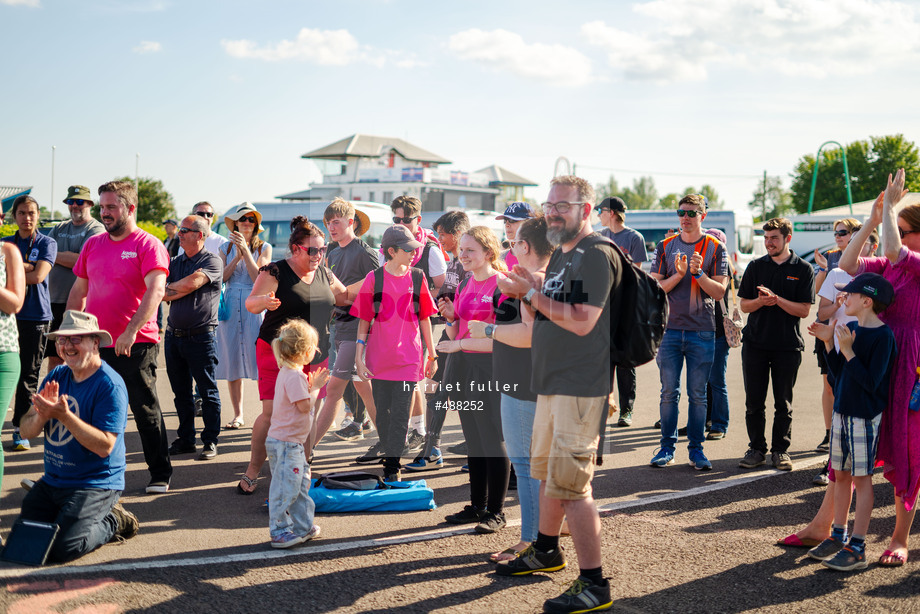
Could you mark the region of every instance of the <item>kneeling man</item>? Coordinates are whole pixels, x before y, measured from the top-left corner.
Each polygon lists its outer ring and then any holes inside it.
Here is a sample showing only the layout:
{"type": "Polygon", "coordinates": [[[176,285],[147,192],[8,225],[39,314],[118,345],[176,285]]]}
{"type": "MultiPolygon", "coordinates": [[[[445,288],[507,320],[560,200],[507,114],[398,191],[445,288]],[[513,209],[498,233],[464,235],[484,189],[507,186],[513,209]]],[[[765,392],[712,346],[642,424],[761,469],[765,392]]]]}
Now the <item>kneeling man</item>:
{"type": "Polygon", "coordinates": [[[22,419],[20,428],[24,437],[35,437],[44,432],[44,476],[33,485],[23,501],[20,519],[58,524],[59,530],[49,556],[49,561],[64,562],[79,558],[118,536],[130,538],[138,532],[138,519],[117,502],[126,483],[124,479],[126,465],[124,436],[127,412],[127,392],[122,378],[100,358],[99,347],[112,345],[111,334],[99,329],[96,316],[79,311],[67,310],[59,329],[46,336],[56,343],[57,353],[65,362],[47,375],[38,393],[32,397],[33,406],[22,419]]]}

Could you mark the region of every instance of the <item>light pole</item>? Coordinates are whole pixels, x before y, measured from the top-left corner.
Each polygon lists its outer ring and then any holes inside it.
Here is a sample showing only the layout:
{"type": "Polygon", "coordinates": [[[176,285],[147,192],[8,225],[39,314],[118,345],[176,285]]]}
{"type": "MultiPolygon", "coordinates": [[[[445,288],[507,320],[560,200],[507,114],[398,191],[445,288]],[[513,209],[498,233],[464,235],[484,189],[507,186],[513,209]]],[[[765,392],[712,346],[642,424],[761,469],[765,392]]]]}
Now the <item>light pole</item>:
{"type": "Polygon", "coordinates": [[[824,147],[831,144],[836,145],[840,149],[842,156],[846,190],[850,209],[850,215],[853,216],[852,203],[853,205],[848,168],[845,148],[839,142],[833,141],[827,141],[820,146],[816,154],[815,162],[812,181],[808,207],[808,213],[811,214],[812,210],[817,178],[819,169],[821,152],[824,147]]]}
{"type": "Polygon", "coordinates": [[[139,166],[139,153],[136,153],[136,157],[135,180],[135,188],[136,192],[138,191],[139,187],[139,176],[138,172],[139,166]]]}
{"type": "Polygon", "coordinates": [[[52,145],[52,150],[51,178],[50,200],[51,205],[51,214],[52,222],[55,218],[55,204],[53,192],[54,192],[54,182],[55,162],[55,158],[56,146],[52,145]]]}

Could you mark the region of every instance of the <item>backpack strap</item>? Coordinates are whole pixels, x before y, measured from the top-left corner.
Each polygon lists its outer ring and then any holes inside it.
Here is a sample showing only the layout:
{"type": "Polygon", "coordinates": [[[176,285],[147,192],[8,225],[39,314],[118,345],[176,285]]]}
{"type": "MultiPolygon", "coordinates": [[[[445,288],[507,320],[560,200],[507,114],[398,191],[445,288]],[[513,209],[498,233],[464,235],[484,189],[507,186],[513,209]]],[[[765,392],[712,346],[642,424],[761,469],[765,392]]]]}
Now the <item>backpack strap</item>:
{"type": "Polygon", "coordinates": [[[414,267],[410,269],[410,273],[412,280],[412,303],[414,312],[418,318],[420,312],[420,300],[421,288],[426,278],[425,273],[419,268],[414,267]]]}
{"type": "Polygon", "coordinates": [[[383,267],[379,267],[373,271],[374,279],[373,310],[375,321],[381,310],[383,297],[384,275],[383,267]]]}

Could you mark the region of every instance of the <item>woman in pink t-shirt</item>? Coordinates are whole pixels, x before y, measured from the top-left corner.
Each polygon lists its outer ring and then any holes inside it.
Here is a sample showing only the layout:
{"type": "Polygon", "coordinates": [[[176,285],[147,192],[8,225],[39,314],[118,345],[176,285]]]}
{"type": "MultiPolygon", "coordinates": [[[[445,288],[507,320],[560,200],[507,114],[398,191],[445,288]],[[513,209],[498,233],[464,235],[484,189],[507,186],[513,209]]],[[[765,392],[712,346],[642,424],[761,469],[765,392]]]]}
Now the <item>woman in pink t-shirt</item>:
{"type": "Polygon", "coordinates": [[[461,511],[445,518],[451,524],[477,524],[476,531],[480,533],[493,533],[506,525],[502,504],[507,493],[510,465],[502,436],[500,408],[500,383],[492,379],[492,339],[472,339],[467,325],[473,320],[494,324],[493,300],[498,293],[497,282],[504,268],[500,258],[500,245],[492,230],[482,225],[470,229],[460,240],[460,263],[472,275],[460,285],[453,301],[445,297],[439,301],[439,310],[447,323],[449,340],[439,343],[437,350],[442,353],[454,353],[450,381],[445,380],[442,385],[451,385],[450,400],[451,408],[460,411],[461,424],[468,448],[471,503],[461,511]]]}

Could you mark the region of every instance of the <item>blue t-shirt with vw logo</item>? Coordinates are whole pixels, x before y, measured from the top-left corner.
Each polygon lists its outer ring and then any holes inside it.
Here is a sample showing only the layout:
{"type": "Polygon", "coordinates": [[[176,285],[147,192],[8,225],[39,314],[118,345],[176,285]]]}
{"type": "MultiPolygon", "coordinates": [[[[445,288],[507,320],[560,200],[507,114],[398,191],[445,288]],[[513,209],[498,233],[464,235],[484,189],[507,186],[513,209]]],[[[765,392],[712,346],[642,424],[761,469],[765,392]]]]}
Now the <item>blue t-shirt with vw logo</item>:
{"type": "Polygon", "coordinates": [[[42,383],[42,389],[48,381],[58,381],[60,395],[67,395],[68,408],[86,423],[102,431],[117,434],[115,446],[109,456],[102,458],[81,445],[61,422],[51,419],[44,425],[44,482],[51,486],[59,488],[88,488],[110,490],[123,490],[126,464],[124,437],[126,426],[128,399],[125,385],[120,375],[104,362],[100,368],[88,378],[80,382],[75,382],[71,369],[65,365],[55,368],[42,383]]]}

